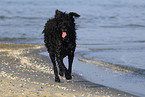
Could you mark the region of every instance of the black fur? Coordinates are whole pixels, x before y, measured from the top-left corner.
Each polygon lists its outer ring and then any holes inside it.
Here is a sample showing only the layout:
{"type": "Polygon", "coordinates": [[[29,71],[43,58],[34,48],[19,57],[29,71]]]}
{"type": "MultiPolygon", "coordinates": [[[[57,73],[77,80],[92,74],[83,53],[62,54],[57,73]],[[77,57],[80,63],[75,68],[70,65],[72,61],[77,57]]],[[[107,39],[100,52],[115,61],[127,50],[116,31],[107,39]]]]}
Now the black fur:
{"type": "Polygon", "coordinates": [[[65,74],[66,79],[68,80],[72,79],[71,73],[72,71],[72,66],[74,55],[75,50],[76,46],[76,36],[74,19],[75,17],[79,17],[80,15],[76,14],[78,13],[70,12],[68,15],[67,13],[56,10],[55,17],[51,19],[49,19],[45,25],[44,29],[42,33],[44,33],[44,39],[45,45],[49,53],[51,61],[52,61],[53,65],[54,72],[55,76],[55,80],[56,82],[60,82],[60,79],[58,75],[58,69],[57,71],[56,61],[57,61],[59,68],[59,75],[62,76],[65,74]],[[69,64],[68,70],[65,66],[63,62],[64,57],[65,57],[68,56],[69,64]]]}

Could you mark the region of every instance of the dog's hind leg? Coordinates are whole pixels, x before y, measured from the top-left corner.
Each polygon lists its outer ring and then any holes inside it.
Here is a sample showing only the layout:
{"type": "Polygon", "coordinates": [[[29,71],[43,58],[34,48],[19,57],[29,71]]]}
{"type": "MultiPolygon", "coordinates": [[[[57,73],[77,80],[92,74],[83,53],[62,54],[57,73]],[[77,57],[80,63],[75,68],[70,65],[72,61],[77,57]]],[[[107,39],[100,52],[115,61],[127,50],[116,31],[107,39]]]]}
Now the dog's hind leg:
{"type": "Polygon", "coordinates": [[[74,57],[74,53],[70,53],[68,56],[69,65],[68,70],[71,75],[72,72],[72,65],[74,57]]]}
{"type": "Polygon", "coordinates": [[[55,60],[55,54],[51,54],[50,52],[50,58],[53,64],[53,66],[55,77],[55,82],[60,82],[60,79],[58,75],[58,72],[55,60]]]}
{"type": "Polygon", "coordinates": [[[57,56],[57,61],[60,68],[61,66],[62,72],[61,73],[65,72],[63,73],[65,73],[65,78],[68,80],[72,79],[71,75],[68,71],[63,62],[63,57],[61,56],[57,56]]]}
{"type": "Polygon", "coordinates": [[[59,75],[62,76],[64,75],[63,68],[62,66],[58,64],[59,68],[59,75]]]}

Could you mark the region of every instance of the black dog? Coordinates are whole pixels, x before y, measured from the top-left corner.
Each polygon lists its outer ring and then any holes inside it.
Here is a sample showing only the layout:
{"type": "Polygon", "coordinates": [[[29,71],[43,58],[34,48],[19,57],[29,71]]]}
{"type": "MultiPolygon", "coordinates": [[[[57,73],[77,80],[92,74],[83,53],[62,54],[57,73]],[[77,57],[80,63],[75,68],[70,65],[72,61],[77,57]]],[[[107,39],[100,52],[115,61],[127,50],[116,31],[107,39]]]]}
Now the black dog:
{"type": "Polygon", "coordinates": [[[60,82],[60,79],[58,75],[58,69],[57,71],[56,61],[57,61],[59,68],[59,75],[62,76],[65,74],[65,78],[68,80],[72,79],[71,73],[72,69],[72,65],[74,56],[74,52],[76,47],[76,36],[74,19],[75,17],[79,17],[81,16],[76,13],[72,12],[71,11],[68,15],[67,13],[56,10],[56,13],[54,18],[48,20],[46,24],[45,25],[44,29],[42,33],[44,33],[44,38],[45,46],[46,46],[50,56],[50,58],[53,64],[53,67],[55,76],[55,80],[56,82],[60,82]],[[63,62],[63,58],[65,57],[68,56],[69,64],[68,70],[65,66],[63,62]]]}

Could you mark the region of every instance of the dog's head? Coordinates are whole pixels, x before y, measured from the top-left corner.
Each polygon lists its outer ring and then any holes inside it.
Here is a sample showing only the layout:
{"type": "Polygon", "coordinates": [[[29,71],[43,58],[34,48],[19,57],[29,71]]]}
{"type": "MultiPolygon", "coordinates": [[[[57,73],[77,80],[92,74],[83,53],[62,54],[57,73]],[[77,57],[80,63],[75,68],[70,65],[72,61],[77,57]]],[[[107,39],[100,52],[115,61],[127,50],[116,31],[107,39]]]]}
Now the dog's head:
{"type": "Polygon", "coordinates": [[[72,36],[75,32],[75,22],[74,24],[75,18],[81,17],[80,16],[80,15],[76,13],[72,12],[68,13],[62,12],[58,10],[56,10],[55,17],[55,18],[57,21],[58,29],[61,34],[62,34],[62,38],[65,39],[70,36],[72,36]]]}
{"type": "Polygon", "coordinates": [[[63,11],[56,10],[55,14],[55,18],[66,17],[64,16],[69,15],[69,17],[73,18],[77,18],[81,16],[80,15],[76,13],[72,12],[71,12],[68,14],[65,12],[61,12],[63,11]]]}

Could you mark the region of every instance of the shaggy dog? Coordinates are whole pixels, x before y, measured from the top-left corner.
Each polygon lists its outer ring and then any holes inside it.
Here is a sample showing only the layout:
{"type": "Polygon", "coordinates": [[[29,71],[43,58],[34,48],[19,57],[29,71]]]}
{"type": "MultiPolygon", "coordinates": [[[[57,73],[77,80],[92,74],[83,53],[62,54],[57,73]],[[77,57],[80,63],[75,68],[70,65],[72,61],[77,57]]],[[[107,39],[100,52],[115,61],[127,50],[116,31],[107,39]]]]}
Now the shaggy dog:
{"type": "Polygon", "coordinates": [[[44,29],[42,33],[44,33],[44,39],[45,45],[49,53],[50,58],[53,64],[53,67],[55,76],[55,80],[56,82],[60,82],[60,79],[58,75],[63,76],[65,73],[65,78],[68,80],[72,79],[71,73],[72,71],[72,65],[74,56],[74,52],[76,47],[76,36],[74,19],[81,16],[73,12],[67,13],[56,10],[55,15],[55,17],[51,19],[49,19],[45,25],[44,29]],[[68,70],[65,66],[63,62],[64,57],[65,57],[68,56],[69,65],[68,70]],[[59,75],[58,74],[57,66],[56,64],[56,60],[59,68],[59,75]]]}

